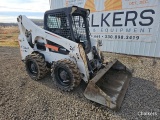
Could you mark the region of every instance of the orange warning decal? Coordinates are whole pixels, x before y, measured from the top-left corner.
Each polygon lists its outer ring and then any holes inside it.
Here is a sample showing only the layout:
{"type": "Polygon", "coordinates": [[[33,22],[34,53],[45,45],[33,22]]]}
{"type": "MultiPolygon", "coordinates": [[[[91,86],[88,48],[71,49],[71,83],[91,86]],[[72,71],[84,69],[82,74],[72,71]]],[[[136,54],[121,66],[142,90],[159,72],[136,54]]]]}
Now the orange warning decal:
{"type": "Polygon", "coordinates": [[[52,45],[46,44],[45,47],[49,48],[55,51],[58,51],[60,49],[57,47],[52,45]]]}

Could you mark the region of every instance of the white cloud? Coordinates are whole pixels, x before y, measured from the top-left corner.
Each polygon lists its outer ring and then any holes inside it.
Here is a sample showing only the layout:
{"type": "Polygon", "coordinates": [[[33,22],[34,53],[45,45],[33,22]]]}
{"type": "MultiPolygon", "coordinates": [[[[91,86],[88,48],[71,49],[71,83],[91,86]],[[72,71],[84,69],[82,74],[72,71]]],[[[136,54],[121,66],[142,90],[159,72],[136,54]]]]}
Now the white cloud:
{"type": "Polygon", "coordinates": [[[16,22],[16,17],[10,16],[0,16],[0,21],[1,23],[5,23],[16,22]]]}
{"type": "Polygon", "coordinates": [[[23,2],[21,1],[20,3],[20,0],[3,0],[2,2],[1,0],[0,9],[1,7],[0,12],[6,11],[10,12],[8,11],[16,11],[31,12],[45,12],[45,11],[50,9],[49,1],[47,0],[24,0],[23,2]]]}
{"type": "MultiPolygon", "coordinates": [[[[16,22],[18,15],[17,17],[15,16],[0,16],[0,23],[16,23],[17,21],[16,22]]],[[[31,16],[27,16],[27,18],[32,19],[44,19],[41,17],[31,16]]]]}
{"type": "MultiPolygon", "coordinates": [[[[22,13],[27,12],[34,13],[35,11],[35,15],[37,11],[38,12],[43,12],[43,13],[48,10],[50,9],[49,0],[22,0],[24,1],[20,0],[4,0],[0,2],[0,22],[16,22],[16,20],[17,16],[13,15],[13,12],[24,12],[22,13]]],[[[42,17],[36,16],[38,15],[33,16],[33,13],[32,16],[28,15],[26,16],[28,17],[36,19],[37,18],[43,19],[43,15],[42,17]]]]}

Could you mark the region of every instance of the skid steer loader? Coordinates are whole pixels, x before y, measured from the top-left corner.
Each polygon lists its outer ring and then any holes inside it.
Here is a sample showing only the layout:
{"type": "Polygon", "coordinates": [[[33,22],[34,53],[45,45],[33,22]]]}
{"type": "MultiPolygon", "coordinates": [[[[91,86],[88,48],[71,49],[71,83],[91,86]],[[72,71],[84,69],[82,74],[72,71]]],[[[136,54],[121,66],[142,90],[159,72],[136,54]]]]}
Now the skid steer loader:
{"type": "Polygon", "coordinates": [[[77,7],[77,6],[70,7],[59,9],[46,11],[44,15],[44,30],[36,25],[25,16],[21,15],[17,18],[20,34],[18,38],[19,39],[20,49],[22,60],[25,64],[26,70],[30,77],[34,80],[39,80],[43,78],[46,74],[49,69],[51,71],[51,75],[57,87],[65,91],[70,91],[79,85],[80,81],[83,80],[88,84],[84,92],[84,96],[88,99],[108,107],[112,109],[119,109],[128,87],[129,82],[131,75],[130,71],[121,63],[117,60],[111,61],[113,62],[103,64],[103,56],[101,53],[100,48],[102,44],[99,40],[96,40],[90,37],[88,17],[90,13],[90,10],[77,7]]]}

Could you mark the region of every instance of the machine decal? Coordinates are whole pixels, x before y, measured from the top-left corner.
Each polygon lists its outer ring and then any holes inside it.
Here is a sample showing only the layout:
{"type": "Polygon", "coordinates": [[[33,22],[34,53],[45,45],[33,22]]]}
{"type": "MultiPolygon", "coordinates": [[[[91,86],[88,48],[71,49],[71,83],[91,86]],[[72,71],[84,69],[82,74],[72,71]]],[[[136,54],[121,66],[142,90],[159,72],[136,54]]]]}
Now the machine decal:
{"type": "Polygon", "coordinates": [[[53,34],[46,32],[44,33],[46,33],[53,36],[58,38],[61,39],[61,38],[53,34]]]}
{"type": "Polygon", "coordinates": [[[59,47],[54,46],[52,45],[46,44],[45,47],[49,48],[55,51],[59,51],[59,47]]]}

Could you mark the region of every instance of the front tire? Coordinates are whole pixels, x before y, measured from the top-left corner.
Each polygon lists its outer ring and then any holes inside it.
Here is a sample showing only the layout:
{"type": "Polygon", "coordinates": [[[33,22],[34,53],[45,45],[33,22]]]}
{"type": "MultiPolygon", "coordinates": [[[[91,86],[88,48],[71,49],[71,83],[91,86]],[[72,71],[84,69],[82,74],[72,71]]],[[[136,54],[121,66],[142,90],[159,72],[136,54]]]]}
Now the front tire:
{"type": "Polygon", "coordinates": [[[73,61],[65,59],[66,60],[60,60],[56,62],[54,62],[54,64],[52,66],[51,75],[54,81],[55,85],[59,88],[64,91],[70,91],[72,90],[79,85],[81,80],[80,75],[80,73],[77,66],[73,61]]]}
{"type": "Polygon", "coordinates": [[[42,55],[41,55],[37,53],[32,53],[32,54],[27,56],[25,60],[25,64],[26,70],[29,76],[34,80],[39,80],[43,78],[47,73],[48,70],[46,64],[45,60],[42,55]]]}

